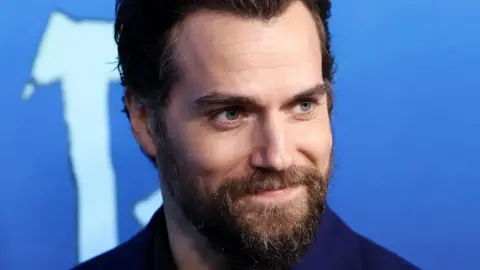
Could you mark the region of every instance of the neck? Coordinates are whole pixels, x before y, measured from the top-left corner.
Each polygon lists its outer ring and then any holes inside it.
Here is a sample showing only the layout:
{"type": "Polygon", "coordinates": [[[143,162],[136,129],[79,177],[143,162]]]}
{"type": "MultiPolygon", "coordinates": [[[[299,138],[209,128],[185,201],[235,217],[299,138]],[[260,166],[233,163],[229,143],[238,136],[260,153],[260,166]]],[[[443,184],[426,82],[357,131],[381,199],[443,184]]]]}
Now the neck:
{"type": "Polygon", "coordinates": [[[165,216],[171,252],[178,270],[212,270],[223,269],[225,264],[225,258],[212,250],[209,246],[208,240],[204,237],[186,220],[178,206],[176,204],[167,194],[164,194],[164,204],[165,216]]]}

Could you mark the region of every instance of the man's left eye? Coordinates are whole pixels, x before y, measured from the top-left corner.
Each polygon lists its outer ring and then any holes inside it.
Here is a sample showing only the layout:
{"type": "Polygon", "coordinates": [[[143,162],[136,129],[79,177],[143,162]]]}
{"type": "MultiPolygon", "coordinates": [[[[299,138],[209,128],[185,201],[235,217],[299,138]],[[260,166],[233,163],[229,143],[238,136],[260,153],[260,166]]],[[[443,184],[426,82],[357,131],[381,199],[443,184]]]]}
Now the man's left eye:
{"type": "Polygon", "coordinates": [[[299,103],[294,107],[294,112],[297,113],[306,113],[310,111],[314,105],[311,101],[303,101],[299,103]]]}
{"type": "Polygon", "coordinates": [[[227,109],[223,111],[222,111],[217,114],[217,118],[221,121],[233,121],[238,120],[238,119],[240,116],[240,111],[236,109],[227,109]]]}

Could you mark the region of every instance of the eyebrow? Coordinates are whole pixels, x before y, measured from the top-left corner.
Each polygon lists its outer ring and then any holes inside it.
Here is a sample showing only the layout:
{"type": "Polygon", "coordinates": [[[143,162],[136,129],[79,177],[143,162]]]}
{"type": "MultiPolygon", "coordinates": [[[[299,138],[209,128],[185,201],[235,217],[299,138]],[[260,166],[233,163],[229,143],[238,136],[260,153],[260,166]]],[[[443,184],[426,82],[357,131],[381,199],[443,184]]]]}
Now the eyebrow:
{"type": "MultiPolygon", "coordinates": [[[[199,110],[203,110],[210,107],[221,106],[236,106],[243,105],[248,106],[261,107],[260,102],[253,97],[249,96],[236,95],[214,92],[198,98],[194,101],[194,105],[195,109],[199,110]]],[[[323,96],[328,90],[328,86],[322,83],[319,83],[314,86],[307,89],[295,95],[284,103],[288,106],[294,102],[310,98],[323,96]]]]}

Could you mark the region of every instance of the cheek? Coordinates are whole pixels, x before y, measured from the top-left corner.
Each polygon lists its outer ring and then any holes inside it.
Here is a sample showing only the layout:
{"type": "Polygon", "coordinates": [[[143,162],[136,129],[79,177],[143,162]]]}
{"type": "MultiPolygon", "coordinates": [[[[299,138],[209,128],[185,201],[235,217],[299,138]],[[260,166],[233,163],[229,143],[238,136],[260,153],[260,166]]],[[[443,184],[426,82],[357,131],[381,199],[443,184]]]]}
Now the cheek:
{"type": "Polygon", "coordinates": [[[311,165],[312,164],[323,172],[327,171],[330,164],[330,156],[332,149],[333,141],[328,116],[324,119],[318,119],[300,124],[296,128],[294,133],[289,136],[295,138],[297,150],[296,154],[301,155],[293,160],[299,160],[303,163],[308,162],[307,164],[311,165]]]}
{"type": "Polygon", "coordinates": [[[222,182],[222,180],[230,176],[239,176],[245,167],[245,160],[248,160],[248,152],[250,148],[249,131],[245,130],[236,132],[215,132],[205,126],[205,123],[193,120],[189,121],[189,117],[181,110],[173,110],[178,107],[172,102],[172,109],[168,116],[168,136],[174,142],[177,155],[180,160],[182,169],[196,177],[200,182],[200,188],[208,192],[214,191],[222,182]]]}
{"type": "Polygon", "coordinates": [[[186,130],[181,137],[183,151],[189,170],[212,185],[231,175],[237,171],[239,171],[243,168],[248,157],[250,143],[248,131],[244,130],[236,132],[214,132],[207,130],[195,124],[188,125],[186,130]]]}

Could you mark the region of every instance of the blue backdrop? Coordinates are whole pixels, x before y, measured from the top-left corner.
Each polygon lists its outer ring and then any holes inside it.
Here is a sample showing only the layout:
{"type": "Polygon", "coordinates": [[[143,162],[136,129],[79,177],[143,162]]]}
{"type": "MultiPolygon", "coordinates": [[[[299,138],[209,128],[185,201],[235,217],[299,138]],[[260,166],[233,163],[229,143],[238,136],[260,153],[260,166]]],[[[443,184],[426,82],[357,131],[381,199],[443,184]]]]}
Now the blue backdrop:
{"type": "MultiPolygon", "coordinates": [[[[480,60],[480,2],[476,0],[402,0],[335,0],[332,20],[333,48],[338,61],[334,123],[336,142],[336,169],[329,200],[334,209],[355,229],[426,269],[453,270],[480,269],[480,200],[476,198],[480,190],[480,84],[478,67],[480,60]]],[[[2,1],[0,5],[0,152],[0,269],[66,269],[124,241],[138,231],[161,201],[158,191],[156,172],[142,155],[131,137],[126,119],[121,113],[121,90],[115,68],[115,47],[112,38],[113,1],[67,0],[38,1],[34,0],[2,1]]]]}

